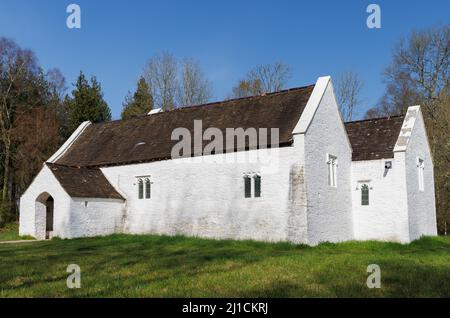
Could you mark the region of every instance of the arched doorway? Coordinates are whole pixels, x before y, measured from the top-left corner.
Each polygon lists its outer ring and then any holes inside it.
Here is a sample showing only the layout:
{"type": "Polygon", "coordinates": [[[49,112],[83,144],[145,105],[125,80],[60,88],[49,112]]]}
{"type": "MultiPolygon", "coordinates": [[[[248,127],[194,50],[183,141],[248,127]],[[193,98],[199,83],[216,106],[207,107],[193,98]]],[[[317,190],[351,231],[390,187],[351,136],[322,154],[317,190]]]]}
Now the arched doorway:
{"type": "Polygon", "coordinates": [[[54,200],[52,196],[46,192],[45,192],[37,197],[35,206],[36,210],[35,212],[36,214],[37,227],[39,227],[37,230],[37,238],[44,239],[48,239],[52,238],[53,234],[54,218],[54,200]],[[40,227],[38,224],[42,224],[40,227]]]}
{"type": "Polygon", "coordinates": [[[53,218],[54,204],[54,200],[50,195],[46,202],[46,239],[52,238],[51,237],[53,233],[53,222],[54,216],[53,218]]]}

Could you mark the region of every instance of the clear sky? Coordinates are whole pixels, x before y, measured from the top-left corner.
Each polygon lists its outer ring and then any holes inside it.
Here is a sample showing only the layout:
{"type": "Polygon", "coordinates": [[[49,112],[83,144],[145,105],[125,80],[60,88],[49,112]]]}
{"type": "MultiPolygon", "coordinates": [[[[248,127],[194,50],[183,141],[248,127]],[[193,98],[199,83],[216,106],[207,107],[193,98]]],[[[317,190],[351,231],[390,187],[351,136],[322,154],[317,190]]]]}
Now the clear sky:
{"type": "Polygon", "coordinates": [[[70,89],[81,69],[88,75],[96,75],[102,85],[105,98],[112,110],[113,117],[118,119],[124,98],[128,91],[135,89],[136,81],[150,56],[164,50],[169,51],[178,58],[189,57],[196,59],[201,65],[206,76],[213,84],[214,101],[229,97],[233,85],[251,68],[258,64],[282,61],[292,67],[293,76],[288,86],[295,87],[314,83],[318,76],[329,75],[335,78],[347,70],[357,72],[364,81],[362,96],[364,109],[376,104],[384,89],[382,78],[383,69],[389,64],[392,48],[399,38],[408,34],[411,30],[450,23],[450,0],[406,1],[398,0],[384,1],[374,0],[368,1],[348,0],[344,1],[206,0],[161,1],[115,0],[27,0],[0,0],[0,35],[15,39],[21,46],[33,49],[44,68],[58,67],[65,76],[70,89]],[[81,6],[81,29],[68,29],[66,25],[66,8],[71,2],[81,6]],[[368,29],[366,25],[366,8],[371,2],[381,6],[381,29],[368,29]]]}

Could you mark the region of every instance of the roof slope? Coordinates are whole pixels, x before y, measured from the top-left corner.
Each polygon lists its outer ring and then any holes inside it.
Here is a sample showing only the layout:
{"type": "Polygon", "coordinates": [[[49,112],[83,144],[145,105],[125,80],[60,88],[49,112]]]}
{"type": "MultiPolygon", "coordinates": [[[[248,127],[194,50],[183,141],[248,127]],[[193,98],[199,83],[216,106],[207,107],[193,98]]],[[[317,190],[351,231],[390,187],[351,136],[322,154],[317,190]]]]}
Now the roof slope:
{"type": "Polygon", "coordinates": [[[352,157],[353,161],[371,160],[385,158],[393,158],[394,156],[393,150],[400,133],[405,115],[393,116],[385,118],[381,118],[349,122],[345,123],[345,127],[353,150],[352,157]]]}
{"type": "MultiPolygon", "coordinates": [[[[284,145],[292,142],[292,132],[298,122],[312,92],[315,85],[292,89],[275,93],[245,98],[236,99],[179,109],[130,119],[90,125],[61,158],[57,159],[57,164],[72,166],[102,166],[126,164],[167,159],[171,157],[172,147],[179,141],[171,141],[172,131],[176,128],[183,127],[188,129],[193,137],[194,120],[202,120],[203,131],[210,127],[215,127],[221,130],[225,137],[225,128],[269,128],[279,128],[279,145],[284,145]]],[[[225,151],[235,151],[230,149],[224,147],[225,151]]],[[[267,141],[270,145],[270,137],[267,141]]]]}
{"type": "Polygon", "coordinates": [[[70,167],[47,163],[47,165],[65,190],[71,197],[90,198],[124,199],[112,186],[103,174],[100,169],[70,167]]]}

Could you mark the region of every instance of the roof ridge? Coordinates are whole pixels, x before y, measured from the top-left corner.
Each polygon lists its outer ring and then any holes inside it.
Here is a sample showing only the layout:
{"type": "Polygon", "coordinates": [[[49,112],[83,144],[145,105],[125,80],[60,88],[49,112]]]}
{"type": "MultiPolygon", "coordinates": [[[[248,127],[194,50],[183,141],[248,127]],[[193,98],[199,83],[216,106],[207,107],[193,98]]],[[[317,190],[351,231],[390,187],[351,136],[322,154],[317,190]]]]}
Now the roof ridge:
{"type": "Polygon", "coordinates": [[[51,162],[45,162],[46,165],[52,166],[56,166],[68,168],[83,169],[91,169],[95,170],[100,168],[92,166],[79,166],[63,164],[51,162]]]}
{"type": "Polygon", "coordinates": [[[364,119],[349,121],[343,123],[345,124],[349,124],[353,123],[369,121],[384,120],[388,120],[394,118],[405,117],[405,114],[399,114],[401,115],[396,115],[388,116],[373,118],[364,119]]]}
{"type": "Polygon", "coordinates": [[[279,94],[285,94],[291,92],[309,88],[315,86],[315,84],[312,84],[303,86],[290,88],[274,92],[264,93],[257,95],[236,98],[224,99],[225,100],[211,102],[176,108],[171,110],[163,111],[149,115],[148,114],[130,118],[126,119],[118,119],[105,122],[92,123],[92,125],[101,125],[114,123],[118,122],[135,120],[145,118],[148,116],[156,116],[164,114],[177,112],[189,110],[195,108],[205,107],[217,104],[242,100],[247,100],[276,95],[279,94]]]}

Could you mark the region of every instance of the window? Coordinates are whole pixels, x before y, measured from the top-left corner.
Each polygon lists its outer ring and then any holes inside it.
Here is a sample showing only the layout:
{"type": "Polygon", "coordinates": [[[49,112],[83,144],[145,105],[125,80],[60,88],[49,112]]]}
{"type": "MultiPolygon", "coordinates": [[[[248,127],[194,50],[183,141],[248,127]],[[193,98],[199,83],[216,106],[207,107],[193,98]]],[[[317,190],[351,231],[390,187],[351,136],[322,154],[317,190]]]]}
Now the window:
{"type": "Polygon", "coordinates": [[[149,178],[146,178],[145,181],[145,197],[146,199],[150,199],[151,195],[151,183],[149,178]]]}
{"type": "Polygon", "coordinates": [[[370,205],[369,204],[369,186],[367,184],[363,184],[361,187],[361,205],[366,206],[370,205]]]}
{"type": "Polygon", "coordinates": [[[332,155],[328,154],[327,158],[328,172],[328,184],[329,186],[336,187],[337,185],[337,177],[336,179],[337,171],[337,157],[332,155]]]}
{"type": "Polygon", "coordinates": [[[423,160],[419,158],[418,159],[417,161],[418,173],[419,191],[424,191],[424,160],[423,160]]]}
{"type": "Polygon", "coordinates": [[[261,197],[261,176],[259,173],[255,173],[251,172],[253,173],[246,173],[244,176],[244,194],[245,198],[251,198],[252,196],[252,184],[253,186],[253,197],[257,198],[261,197]]]}
{"type": "Polygon", "coordinates": [[[245,198],[250,198],[251,196],[251,180],[250,176],[246,175],[245,177],[244,175],[244,180],[245,194],[245,198]]]}
{"type": "Polygon", "coordinates": [[[254,178],[254,196],[257,197],[261,197],[261,176],[259,175],[255,175],[254,178]]]}
{"type": "Polygon", "coordinates": [[[143,181],[144,180],[140,179],[138,181],[138,197],[139,199],[143,199],[143,193],[144,189],[143,191],[144,186],[143,181]]]}

